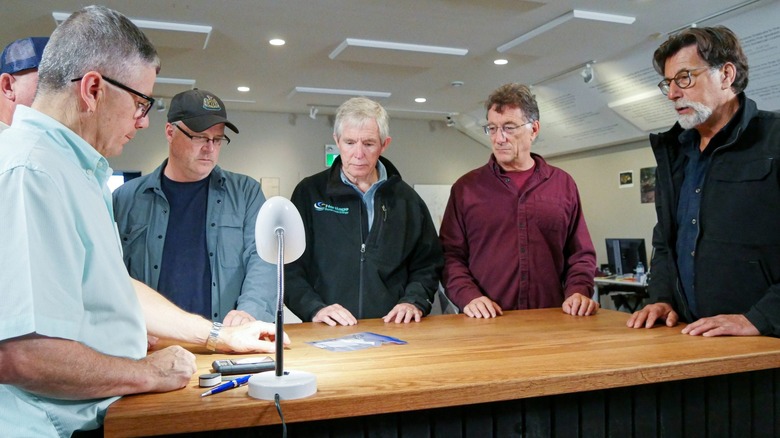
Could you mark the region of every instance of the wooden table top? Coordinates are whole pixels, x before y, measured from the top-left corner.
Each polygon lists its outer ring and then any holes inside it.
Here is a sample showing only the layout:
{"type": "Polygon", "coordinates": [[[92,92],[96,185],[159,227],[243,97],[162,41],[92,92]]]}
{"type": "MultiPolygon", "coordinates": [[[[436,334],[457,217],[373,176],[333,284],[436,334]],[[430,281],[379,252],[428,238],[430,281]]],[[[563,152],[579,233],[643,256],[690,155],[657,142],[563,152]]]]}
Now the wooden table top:
{"type": "MultiPolygon", "coordinates": [[[[281,401],[287,423],[472,404],[595,390],[774,368],[780,366],[780,339],[765,337],[732,337],[704,338],[680,334],[682,325],[673,328],[629,329],[625,325],[628,314],[604,309],[592,317],[571,317],[556,309],[506,311],[504,316],[492,319],[473,319],[460,314],[425,317],[419,324],[384,324],[381,319],[363,320],[353,327],[330,327],[320,323],[290,324],[285,328],[293,343],[284,356],[286,370],[309,371],[317,376],[318,393],[305,399],[281,401]],[[349,352],[333,352],[317,348],[304,342],[340,337],[359,332],[369,332],[396,337],[409,343],[405,345],[388,345],[349,352]]],[[[168,393],[125,396],[109,408],[104,427],[105,436],[136,436],[234,428],[281,423],[273,402],[249,398],[246,386],[206,397],[199,397],[205,389],[198,387],[198,374],[209,373],[212,360],[257,355],[198,354],[198,371],[185,389],[168,393]]]]}

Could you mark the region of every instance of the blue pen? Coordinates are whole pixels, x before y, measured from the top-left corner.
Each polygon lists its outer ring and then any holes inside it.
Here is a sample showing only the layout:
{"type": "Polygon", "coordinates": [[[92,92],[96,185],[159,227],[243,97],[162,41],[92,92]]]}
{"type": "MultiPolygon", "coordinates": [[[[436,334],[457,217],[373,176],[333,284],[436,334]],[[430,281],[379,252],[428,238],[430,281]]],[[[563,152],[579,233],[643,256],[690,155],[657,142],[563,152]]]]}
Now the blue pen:
{"type": "Polygon", "coordinates": [[[247,383],[249,379],[252,375],[248,375],[223,383],[213,388],[208,391],[201,394],[201,398],[209,395],[219,393],[231,389],[235,388],[247,383]]]}

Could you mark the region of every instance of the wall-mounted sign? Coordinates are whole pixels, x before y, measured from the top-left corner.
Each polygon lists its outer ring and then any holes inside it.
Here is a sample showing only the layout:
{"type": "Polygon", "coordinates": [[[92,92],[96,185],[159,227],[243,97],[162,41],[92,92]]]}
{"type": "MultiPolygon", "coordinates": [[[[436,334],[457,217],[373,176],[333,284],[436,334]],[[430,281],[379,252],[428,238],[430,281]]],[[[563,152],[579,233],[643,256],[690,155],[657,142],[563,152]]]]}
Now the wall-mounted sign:
{"type": "Polygon", "coordinates": [[[339,154],[339,150],[335,144],[325,144],[325,167],[331,167],[334,161],[339,154]]]}

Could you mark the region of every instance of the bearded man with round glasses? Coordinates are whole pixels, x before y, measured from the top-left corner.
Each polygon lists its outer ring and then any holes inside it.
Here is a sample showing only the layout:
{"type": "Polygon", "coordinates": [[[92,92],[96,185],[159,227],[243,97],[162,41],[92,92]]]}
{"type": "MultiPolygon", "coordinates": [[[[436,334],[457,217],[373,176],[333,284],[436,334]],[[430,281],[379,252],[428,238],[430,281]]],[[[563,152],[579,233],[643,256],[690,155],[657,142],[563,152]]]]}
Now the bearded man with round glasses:
{"type": "Polygon", "coordinates": [[[653,61],[656,71],[664,77],[658,87],[673,102],[679,121],[669,131],[649,136],[657,163],[655,200],[658,221],[653,234],[654,255],[649,291],[653,303],[634,313],[626,323],[632,328],[651,327],[658,321],[672,327],[679,321],[690,323],[681,332],[685,334],[709,336],[732,335],[780,335],[780,234],[776,231],[780,212],[780,114],[758,110],[755,102],[744,95],[748,82],[748,63],[737,36],[725,26],[688,29],[672,36],[656,50],[653,61]]]}
{"type": "Polygon", "coordinates": [[[164,132],[169,146],[169,157],[152,173],[125,183],[113,192],[115,216],[122,240],[124,261],[131,276],[154,288],[183,309],[203,316],[213,321],[217,331],[221,325],[233,326],[256,320],[273,321],[276,296],[276,267],[260,259],[256,251],[254,232],[257,214],[265,199],[259,183],[251,177],[223,170],[217,164],[221,150],[231,142],[225,131],[226,127],[238,134],[236,126],[228,120],[224,102],[210,91],[195,89],[180,93],[172,98],[164,132]]]}

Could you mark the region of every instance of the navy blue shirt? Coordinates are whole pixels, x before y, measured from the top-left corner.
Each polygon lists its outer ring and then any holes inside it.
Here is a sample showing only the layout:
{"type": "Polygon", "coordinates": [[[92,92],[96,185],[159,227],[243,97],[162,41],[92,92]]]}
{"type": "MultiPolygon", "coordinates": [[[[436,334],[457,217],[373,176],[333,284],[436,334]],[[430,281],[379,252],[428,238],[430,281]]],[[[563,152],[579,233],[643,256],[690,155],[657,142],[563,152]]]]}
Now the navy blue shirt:
{"type": "Polygon", "coordinates": [[[170,211],[162,257],[158,287],[159,292],[185,311],[201,315],[211,321],[211,273],[206,241],[206,217],[209,181],[208,177],[200,181],[183,183],[172,181],[163,174],[161,178],[161,187],[169,203],[170,211]]]}
{"type": "Polygon", "coordinates": [[[687,299],[690,310],[695,316],[697,312],[696,301],[694,291],[694,259],[696,243],[700,228],[699,217],[701,197],[704,181],[710,164],[713,148],[707,148],[703,151],[699,151],[700,138],[697,130],[691,129],[683,132],[679,137],[685,157],[684,172],[684,177],[680,192],[676,217],[678,234],[676,243],[677,263],[683,291],[687,299]]]}
{"type": "Polygon", "coordinates": [[[685,157],[684,166],[684,178],[681,186],[676,218],[677,224],[677,239],[676,243],[677,263],[682,288],[691,312],[695,318],[698,318],[697,304],[695,294],[695,276],[694,265],[696,244],[701,231],[700,207],[705,181],[714,151],[725,143],[738,117],[734,116],[711,140],[704,151],[700,151],[700,145],[701,139],[698,131],[694,129],[685,130],[678,138],[682,147],[682,151],[685,157]]]}

